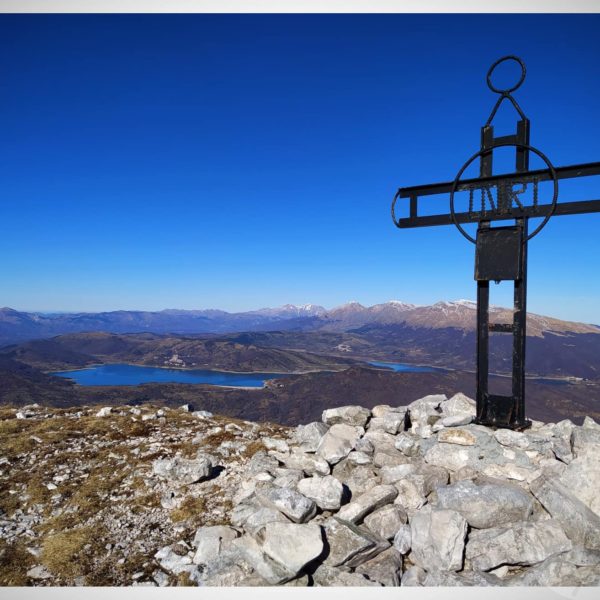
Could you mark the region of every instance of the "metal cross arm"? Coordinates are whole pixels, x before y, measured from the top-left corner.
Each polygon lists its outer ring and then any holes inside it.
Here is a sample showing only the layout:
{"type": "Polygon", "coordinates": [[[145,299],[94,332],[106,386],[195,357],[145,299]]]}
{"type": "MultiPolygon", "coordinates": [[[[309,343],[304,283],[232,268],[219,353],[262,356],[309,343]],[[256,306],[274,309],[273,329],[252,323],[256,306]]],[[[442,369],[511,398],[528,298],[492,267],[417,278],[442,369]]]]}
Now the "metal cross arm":
{"type": "MultiPolygon", "coordinates": [[[[452,213],[428,215],[419,215],[418,202],[420,198],[433,195],[450,194],[454,185],[454,181],[399,188],[392,204],[392,218],[398,228],[408,228],[454,224],[455,220],[460,223],[478,223],[482,218],[477,212],[456,212],[453,219],[452,213]],[[409,199],[409,217],[396,217],[396,204],[398,199],[409,199]]],[[[509,212],[494,215],[493,220],[506,220],[527,217],[544,217],[548,215],[565,215],[600,212],[600,199],[557,203],[554,208],[551,203],[534,206],[512,206],[509,212]]],[[[527,176],[517,172],[509,174],[461,180],[457,187],[457,191],[466,191],[472,186],[491,187],[498,183],[516,185],[526,181],[548,181],[553,178],[549,169],[527,171],[527,176]]],[[[557,180],[600,175],[600,162],[582,164],[555,168],[557,180]]]]}
{"type": "Polygon", "coordinates": [[[453,181],[400,188],[395,195],[391,209],[393,221],[400,229],[454,224],[463,236],[475,245],[475,262],[474,277],[477,283],[477,352],[476,357],[477,405],[475,422],[486,426],[525,429],[531,424],[525,415],[525,375],[527,254],[528,242],[542,230],[552,216],[600,212],[600,199],[558,202],[560,180],[600,175],[600,162],[596,162],[555,168],[546,155],[530,144],[530,122],[512,94],[524,81],[526,70],[522,60],[514,56],[506,56],[495,62],[488,72],[487,81],[489,88],[500,95],[481,132],[481,148],[465,162],[453,181]],[[512,396],[502,396],[489,392],[489,333],[513,334],[512,369],[512,396]],[[490,281],[512,281],[514,285],[513,323],[489,323],[489,287],[490,281]],[[492,122],[500,106],[506,99],[518,114],[515,134],[495,137],[492,122]],[[509,89],[499,89],[493,85],[491,77],[494,70],[501,62],[513,60],[522,68],[519,81],[509,89]],[[494,175],[493,165],[497,149],[514,149],[515,171],[494,175]],[[449,195],[449,211],[437,214],[423,214],[421,200],[434,195],[449,195]],[[408,199],[409,216],[396,218],[395,210],[398,199],[408,199]],[[479,177],[462,179],[463,175],[475,161],[479,161],[479,177]],[[530,155],[535,155],[545,164],[544,168],[529,170],[530,155]],[[477,224],[477,237],[472,237],[462,226],[470,223],[477,224]],[[553,188],[551,195],[540,194],[540,184],[545,183],[553,188]],[[541,223],[529,233],[529,220],[534,217],[541,218],[541,223]],[[456,210],[457,199],[462,199],[462,210],[456,210]],[[502,226],[493,226],[495,221],[503,221],[502,226]],[[510,219],[514,224],[505,224],[510,219]]]}

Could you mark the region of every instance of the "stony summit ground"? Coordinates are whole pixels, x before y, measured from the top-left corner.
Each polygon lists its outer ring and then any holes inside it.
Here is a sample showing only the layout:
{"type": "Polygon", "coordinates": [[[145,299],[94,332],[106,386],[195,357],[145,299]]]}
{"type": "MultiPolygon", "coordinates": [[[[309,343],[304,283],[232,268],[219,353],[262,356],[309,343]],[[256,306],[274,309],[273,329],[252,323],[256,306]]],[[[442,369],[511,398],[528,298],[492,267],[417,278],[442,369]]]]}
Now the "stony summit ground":
{"type": "Polygon", "coordinates": [[[49,409],[35,405],[0,409],[0,585],[292,585],[296,586],[499,585],[600,585],[600,426],[588,417],[580,427],[567,420],[552,424],[537,422],[526,433],[490,429],[472,424],[474,401],[459,393],[448,400],[444,395],[427,396],[406,406],[344,407],[324,411],[322,420],[293,428],[216,416],[206,412],[142,406],[49,409]]]}

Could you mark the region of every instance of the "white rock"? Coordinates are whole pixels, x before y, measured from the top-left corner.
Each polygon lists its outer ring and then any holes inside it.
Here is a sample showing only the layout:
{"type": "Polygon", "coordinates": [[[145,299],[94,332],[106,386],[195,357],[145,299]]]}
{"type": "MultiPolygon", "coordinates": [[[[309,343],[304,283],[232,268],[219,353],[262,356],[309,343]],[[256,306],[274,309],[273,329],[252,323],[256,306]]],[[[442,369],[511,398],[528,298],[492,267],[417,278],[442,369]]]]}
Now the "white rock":
{"type": "Polygon", "coordinates": [[[442,402],[440,407],[442,412],[443,418],[459,415],[463,417],[469,415],[474,417],[476,413],[476,402],[472,399],[461,393],[457,393],[445,402],[442,402]]]}
{"type": "Polygon", "coordinates": [[[256,536],[262,543],[262,550],[271,558],[284,566],[286,570],[299,574],[306,564],[314,560],[322,554],[324,547],[323,537],[321,529],[318,525],[312,524],[276,523],[268,523],[256,536]]]}
{"type": "Polygon", "coordinates": [[[326,538],[329,546],[329,553],[325,560],[326,565],[334,567],[340,566],[355,567],[372,558],[390,546],[388,542],[366,530],[346,521],[333,517],[324,522],[326,538]]]}
{"type": "Polygon", "coordinates": [[[285,453],[289,452],[289,447],[286,441],[280,439],[269,437],[263,437],[262,440],[263,445],[269,450],[275,450],[279,452],[283,452],[285,453]]]}
{"type": "Polygon", "coordinates": [[[199,528],[196,532],[194,539],[194,545],[197,549],[193,561],[194,564],[206,563],[212,560],[221,553],[224,546],[239,536],[238,532],[233,528],[225,526],[206,526],[199,528]]]}
{"type": "Polygon", "coordinates": [[[398,586],[400,585],[403,564],[402,555],[393,547],[385,550],[373,558],[356,567],[356,572],[364,575],[370,580],[387,587],[398,586]]]}
{"type": "Polygon", "coordinates": [[[579,545],[591,550],[600,550],[600,517],[557,481],[540,477],[530,484],[531,491],[556,522],[560,524],[568,537],[574,544],[579,545]]]}
{"type": "Polygon", "coordinates": [[[297,469],[302,471],[307,475],[311,475],[315,474],[322,475],[326,475],[330,474],[331,468],[328,462],[320,456],[304,453],[295,448],[293,448],[289,455],[282,459],[287,468],[292,469],[297,469]]]}
{"type": "Polygon", "coordinates": [[[177,456],[172,459],[163,459],[155,460],[152,465],[153,473],[159,477],[168,480],[172,485],[181,486],[197,482],[210,476],[212,472],[213,463],[210,456],[199,453],[195,459],[187,459],[177,456]]]}
{"type": "Polygon", "coordinates": [[[411,548],[412,538],[411,533],[411,529],[410,525],[406,524],[400,527],[394,537],[393,542],[393,546],[403,555],[408,553],[411,548]]]}
{"type": "Polygon", "coordinates": [[[388,484],[394,483],[402,479],[415,472],[416,469],[416,465],[408,463],[410,464],[404,464],[392,466],[384,466],[380,469],[381,483],[388,484]]]}
{"type": "Polygon", "coordinates": [[[354,523],[360,522],[366,515],[383,506],[392,503],[398,494],[397,490],[394,486],[388,485],[378,485],[354,499],[348,504],[341,508],[337,515],[340,519],[354,523]]]}
{"type": "Polygon", "coordinates": [[[534,499],[531,495],[515,486],[498,483],[485,483],[477,485],[471,481],[461,481],[452,485],[437,488],[437,506],[444,509],[449,509],[457,511],[466,519],[470,526],[480,529],[505,525],[515,522],[527,520],[533,512],[534,499]]]}
{"type": "Polygon", "coordinates": [[[343,495],[343,485],[334,477],[330,475],[324,477],[316,476],[300,480],[297,485],[297,490],[302,494],[316,503],[321,509],[328,510],[337,510],[340,508],[343,495]]]}
{"type": "Polygon", "coordinates": [[[503,564],[514,565],[530,565],[538,563],[553,555],[570,550],[572,546],[559,524],[554,520],[537,522],[519,522],[513,523],[508,527],[471,531],[466,549],[466,556],[470,561],[474,569],[486,571],[503,564]]]}
{"type": "Polygon", "coordinates": [[[370,531],[382,538],[390,540],[395,536],[398,531],[407,521],[407,515],[403,507],[396,505],[388,505],[377,510],[365,517],[364,524],[370,531]]]}
{"type": "MultiPolygon", "coordinates": [[[[458,414],[453,416],[442,417],[440,422],[443,427],[454,427],[466,425],[472,422],[474,416],[470,414],[458,414]]],[[[438,425],[436,422],[436,426],[438,425]]]]}
{"type": "Polygon", "coordinates": [[[325,424],[330,425],[340,424],[341,423],[349,425],[364,427],[371,415],[371,411],[360,406],[351,405],[325,410],[322,415],[322,420],[325,424]]]}
{"type": "Polygon", "coordinates": [[[410,520],[412,543],[411,559],[416,564],[428,570],[458,571],[462,569],[463,563],[463,553],[467,528],[467,521],[458,513],[452,510],[422,509],[414,514],[410,520]]]}
{"type": "Polygon", "coordinates": [[[100,409],[95,415],[97,417],[105,417],[109,416],[112,412],[112,407],[108,406],[100,409]]]}
{"type": "Polygon", "coordinates": [[[320,456],[332,465],[337,463],[348,455],[360,437],[364,434],[364,428],[341,424],[336,424],[331,426],[320,442],[316,452],[320,456]]]}
{"type": "Polygon", "coordinates": [[[301,425],[296,428],[294,435],[295,440],[301,447],[304,452],[315,452],[323,436],[328,431],[329,426],[321,422],[313,422],[306,425],[301,425]]]}
{"type": "Polygon", "coordinates": [[[302,523],[311,519],[316,513],[316,506],[315,502],[293,489],[276,487],[269,484],[263,484],[259,487],[258,485],[255,493],[258,500],[264,507],[275,509],[281,512],[295,523],[302,523]]]}

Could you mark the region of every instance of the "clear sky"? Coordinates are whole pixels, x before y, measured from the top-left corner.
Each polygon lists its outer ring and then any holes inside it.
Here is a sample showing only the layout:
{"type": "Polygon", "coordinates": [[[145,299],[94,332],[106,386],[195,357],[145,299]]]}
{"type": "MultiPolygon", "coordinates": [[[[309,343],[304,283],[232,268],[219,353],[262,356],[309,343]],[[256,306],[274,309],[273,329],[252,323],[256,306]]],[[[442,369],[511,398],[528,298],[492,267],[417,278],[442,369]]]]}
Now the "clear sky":
{"type": "MultiPolygon", "coordinates": [[[[452,179],[463,162],[479,148],[479,133],[496,99],[484,84],[488,66],[503,54],[519,54],[527,63],[528,77],[516,96],[532,123],[532,143],[559,165],[600,161],[600,15],[0,15],[0,304],[22,310],[87,310],[189,308],[240,310],[311,301],[329,307],[354,299],[368,305],[394,299],[425,304],[442,299],[475,298],[474,249],[451,227],[399,231],[389,217],[389,203],[397,187],[452,179]]],[[[600,323],[600,214],[554,218],[530,246],[529,310],[558,317],[600,323]]],[[[580,184],[574,197],[561,200],[600,198],[600,176],[580,184]]],[[[492,290],[492,303],[512,304],[511,287],[505,283],[492,290]]],[[[448,199],[438,197],[445,212],[448,199]]]]}

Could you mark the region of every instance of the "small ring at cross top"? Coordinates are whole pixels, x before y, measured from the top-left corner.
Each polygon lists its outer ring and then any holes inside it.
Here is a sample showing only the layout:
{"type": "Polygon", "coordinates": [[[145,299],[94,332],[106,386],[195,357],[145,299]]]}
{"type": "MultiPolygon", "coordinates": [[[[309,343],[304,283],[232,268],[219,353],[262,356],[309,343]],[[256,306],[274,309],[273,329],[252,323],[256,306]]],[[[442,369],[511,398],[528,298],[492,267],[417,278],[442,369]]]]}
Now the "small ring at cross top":
{"type": "Polygon", "coordinates": [[[487,73],[487,85],[493,92],[504,95],[507,95],[519,88],[525,79],[526,73],[526,68],[523,60],[516,56],[512,55],[507,55],[494,62],[487,73]],[[521,68],[521,75],[519,81],[513,86],[505,89],[501,89],[494,86],[491,79],[492,74],[495,68],[500,64],[508,60],[512,60],[518,63],[521,68]]]}

